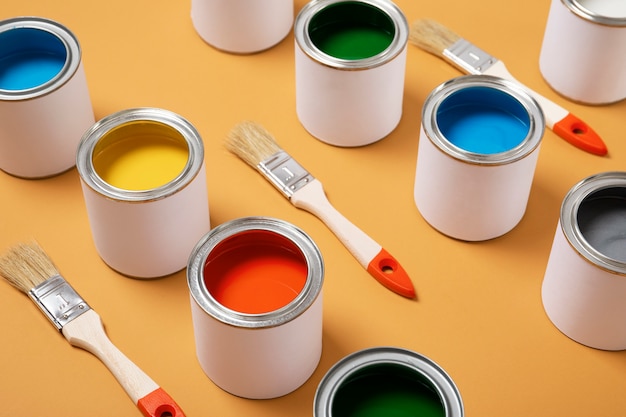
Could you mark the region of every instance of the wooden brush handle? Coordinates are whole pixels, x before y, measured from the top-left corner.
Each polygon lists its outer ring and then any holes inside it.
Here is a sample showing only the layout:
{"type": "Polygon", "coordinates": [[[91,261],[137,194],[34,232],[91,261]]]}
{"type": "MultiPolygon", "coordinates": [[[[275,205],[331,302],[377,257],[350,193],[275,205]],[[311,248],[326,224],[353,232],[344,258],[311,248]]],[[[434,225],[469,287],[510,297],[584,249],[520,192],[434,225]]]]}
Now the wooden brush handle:
{"type": "Polygon", "coordinates": [[[295,207],[306,210],[323,221],[357,260],[361,266],[369,272],[380,283],[392,291],[408,298],[415,298],[416,294],[409,276],[399,263],[384,248],[346,218],[330,204],[326,196],[321,183],[316,178],[291,196],[290,201],[295,207]]]}
{"type": "Polygon", "coordinates": [[[146,374],[120,351],[110,340],[106,334],[100,316],[93,310],[89,310],[64,326],[61,331],[71,345],[81,348],[93,354],[101,360],[112,373],[133,401],[139,408],[145,417],[184,417],[184,413],[171,397],[164,391],[146,374]]]}

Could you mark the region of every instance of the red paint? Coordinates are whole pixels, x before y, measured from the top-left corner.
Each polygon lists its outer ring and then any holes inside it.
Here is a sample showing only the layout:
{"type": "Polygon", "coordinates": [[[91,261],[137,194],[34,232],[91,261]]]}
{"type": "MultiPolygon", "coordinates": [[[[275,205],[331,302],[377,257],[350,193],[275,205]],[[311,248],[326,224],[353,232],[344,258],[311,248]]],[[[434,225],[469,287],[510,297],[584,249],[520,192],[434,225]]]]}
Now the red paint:
{"type": "Polygon", "coordinates": [[[274,311],[290,303],[303,290],[307,277],[307,265],[304,256],[292,241],[276,233],[262,230],[253,230],[234,235],[220,243],[209,253],[204,269],[204,280],[209,293],[222,305],[237,312],[251,314],[259,314],[274,311]]]}

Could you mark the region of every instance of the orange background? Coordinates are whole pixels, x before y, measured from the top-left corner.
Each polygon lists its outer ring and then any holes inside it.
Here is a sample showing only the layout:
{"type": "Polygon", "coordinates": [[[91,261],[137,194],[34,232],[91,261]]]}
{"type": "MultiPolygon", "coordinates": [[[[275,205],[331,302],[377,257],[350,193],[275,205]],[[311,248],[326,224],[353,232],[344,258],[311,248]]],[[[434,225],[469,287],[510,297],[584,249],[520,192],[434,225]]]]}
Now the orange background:
{"type": "MultiPolygon", "coordinates": [[[[323,144],[305,132],[295,114],[293,32],[276,47],[258,54],[238,56],[217,51],[199,39],[190,21],[190,0],[110,0],[106,2],[31,0],[8,0],[0,8],[0,18],[28,15],[47,17],[64,24],[78,37],[96,118],[130,107],[153,106],[175,111],[197,126],[205,143],[211,221],[213,226],[238,217],[257,215],[277,217],[301,227],[317,242],[325,259],[323,355],[318,368],[307,383],[286,397],[269,400],[246,400],[221,391],[203,374],[196,359],[185,271],[159,280],[134,280],[115,273],[100,260],[93,245],[76,169],[46,180],[22,180],[0,172],[0,247],[5,248],[19,241],[37,238],[69,281],[102,317],[111,340],[177,400],[188,416],[310,416],[315,389],[328,368],[344,356],[362,348],[389,345],[411,349],[435,360],[451,375],[461,391],[468,416],[623,416],[626,409],[626,353],[593,350],[571,341],[550,323],[542,308],[540,289],[563,197],[576,182],[593,173],[625,169],[626,143],[623,126],[626,102],[596,107],[573,104],[550,90],[538,71],[538,59],[550,1],[505,2],[494,0],[477,2],[396,0],[410,22],[423,17],[434,18],[503,61],[516,77],[577,115],[601,133],[611,153],[604,158],[580,151],[546,130],[527,211],[521,223],[507,235],[487,242],[467,243],[445,237],[426,224],[413,204],[413,188],[421,110],[425,98],[436,85],[460,74],[447,63],[412,46],[408,49],[403,118],[396,130],[382,141],[362,148],[342,149],[323,144]],[[281,146],[324,183],[330,202],[395,256],[411,274],[420,298],[415,302],[389,292],[368,275],[317,218],[290,205],[267,181],[222,147],[223,138],[235,123],[246,119],[258,121],[275,135],[281,146]]],[[[0,416],[132,416],[140,414],[105,367],[93,355],[70,346],[26,296],[4,283],[0,283],[3,316],[0,349],[0,416]]],[[[306,1],[296,0],[296,14],[306,1]]]]}

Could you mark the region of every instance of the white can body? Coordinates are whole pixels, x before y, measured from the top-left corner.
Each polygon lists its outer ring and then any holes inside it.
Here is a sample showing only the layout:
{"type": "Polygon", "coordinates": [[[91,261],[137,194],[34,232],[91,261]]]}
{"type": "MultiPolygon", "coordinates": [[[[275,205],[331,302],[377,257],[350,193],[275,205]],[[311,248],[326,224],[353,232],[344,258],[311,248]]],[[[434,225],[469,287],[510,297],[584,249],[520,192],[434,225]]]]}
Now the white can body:
{"type": "Polygon", "coordinates": [[[216,48],[228,52],[244,54],[258,52],[269,48],[277,44],[287,36],[292,27],[294,18],[294,9],[293,0],[191,0],[191,16],[194,27],[197,32],[204,41],[216,48]]]}
{"type": "Polygon", "coordinates": [[[340,0],[317,0],[311,2],[300,11],[294,27],[295,44],[296,112],[303,127],[312,135],[322,141],[335,146],[350,147],[367,145],[382,139],[393,131],[401,120],[408,34],[408,27],[404,15],[390,2],[371,0],[348,2],[340,0]],[[380,53],[371,57],[351,60],[334,57],[321,50],[312,39],[311,35],[314,19],[327,9],[347,5],[351,7],[366,7],[376,10],[390,21],[394,28],[394,35],[390,45],[380,53]]]}
{"type": "Polygon", "coordinates": [[[52,176],[67,171],[75,165],[76,148],[83,134],[95,121],[78,44],[74,37],[64,28],[54,22],[33,18],[7,20],[0,28],[7,26],[9,31],[25,28],[44,30],[59,36],[65,45],[67,56],[66,63],[60,74],[48,83],[32,89],[17,91],[8,91],[0,90],[0,169],[12,175],[25,178],[40,178],[52,176]]]}
{"type": "Polygon", "coordinates": [[[455,159],[445,154],[432,143],[421,127],[414,193],[415,202],[423,218],[433,227],[442,233],[451,237],[468,241],[479,241],[491,239],[505,234],[514,228],[521,220],[525,213],[539,152],[539,147],[523,159],[511,164],[491,166],[471,164],[455,159]]]}
{"type": "Polygon", "coordinates": [[[316,300],[304,313],[293,320],[280,326],[255,329],[233,326],[219,321],[205,312],[192,297],[191,304],[197,355],[201,367],[205,373],[217,386],[234,395],[252,399],[264,399],[280,397],[293,391],[305,383],[317,368],[321,356],[322,344],[322,297],[321,294],[316,300]]]}
{"type": "MultiPolygon", "coordinates": [[[[318,248],[307,235],[299,229],[281,220],[263,217],[248,217],[227,222],[216,227],[198,242],[190,257],[187,272],[197,357],[203,372],[220,388],[234,395],[251,399],[266,399],[279,397],[294,391],[307,381],[319,364],[322,348],[322,304],[323,262],[318,248]],[[265,252],[268,246],[287,248],[294,253],[301,254],[306,273],[304,285],[291,301],[282,300],[280,305],[261,312],[247,313],[236,310],[222,303],[222,299],[209,289],[210,283],[220,279],[221,272],[210,267],[220,255],[236,253],[235,258],[241,261],[231,268],[239,268],[248,261],[250,244],[254,246],[254,253],[265,252]],[[272,236],[268,241],[262,236],[272,236]]],[[[272,272],[246,269],[248,276],[255,280],[266,273],[273,282],[264,288],[256,287],[253,293],[248,293],[246,297],[257,298],[263,295],[263,291],[275,290],[274,282],[287,286],[281,275],[272,272]]],[[[237,285],[236,281],[230,280],[230,285],[237,285]]]]}
{"type": "MultiPolygon", "coordinates": [[[[444,83],[435,89],[425,102],[420,132],[414,188],[414,200],[421,215],[430,225],[442,233],[457,239],[469,241],[481,241],[501,236],[514,228],[525,214],[544,129],[543,115],[537,103],[525,92],[506,80],[488,76],[463,76],[444,83]],[[503,108],[511,108],[513,119],[526,119],[528,127],[511,148],[506,147],[496,153],[479,153],[458,147],[444,133],[442,113],[447,105],[451,109],[484,109],[488,112],[499,105],[503,108]],[[449,105],[454,99],[456,104],[449,105]]],[[[487,142],[500,140],[499,134],[507,128],[493,123],[489,120],[481,120],[481,126],[473,125],[476,129],[484,127],[488,133],[496,132],[493,138],[478,136],[478,141],[487,142]]],[[[455,127],[457,136],[472,136],[472,132],[455,127]]],[[[452,117],[449,126],[458,122],[452,117]]]]}
{"type": "Polygon", "coordinates": [[[94,190],[83,181],[81,183],[94,243],[101,258],[113,269],[125,275],[137,278],[151,278],[165,276],[184,269],[191,251],[196,243],[210,228],[205,167],[204,163],[196,177],[184,188],[166,198],[143,202],[131,202],[112,199],[94,190]]]}
{"type": "Polygon", "coordinates": [[[581,7],[596,8],[591,0],[552,0],[539,60],[540,70],[547,83],[557,92],[574,101],[590,104],[605,104],[615,102],[626,98],[626,23],[626,6],[620,5],[618,1],[604,3],[619,10],[614,11],[622,17],[587,15],[589,11],[581,13],[581,7]]]}
{"type": "Polygon", "coordinates": [[[113,269],[125,275],[136,278],[154,278],[169,275],[185,268],[190,253],[196,243],[210,228],[210,220],[203,144],[199,134],[191,124],[181,117],[166,110],[150,108],[139,108],[120,111],[104,118],[92,126],[84,135],[78,148],[76,158],[84,199],[95,246],[103,261],[113,269]],[[187,161],[181,173],[174,179],[156,188],[141,190],[127,190],[108,183],[99,175],[93,162],[99,146],[119,146],[115,143],[127,143],[132,136],[143,137],[159,134],[154,128],[150,131],[144,131],[146,125],[151,126],[184,142],[188,148],[187,161]],[[134,129],[128,136],[112,136],[129,126],[134,129]]]}
{"type": "Polygon", "coordinates": [[[542,301],[547,316],[560,331],[573,340],[589,347],[606,350],[626,350],[626,254],[624,250],[626,241],[625,229],[626,205],[623,200],[626,193],[626,172],[598,174],[582,181],[573,188],[564,199],[558,224],[542,284],[542,301]],[[598,235],[585,235],[588,225],[601,225],[597,218],[589,218],[590,211],[581,209],[586,204],[597,204],[608,197],[622,205],[618,211],[614,205],[611,217],[604,217],[604,243],[598,245],[598,235]],[[620,190],[618,194],[610,195],[614,190],[620,190]],[[603,253],[611,247],[612,252],[603,253]]]}

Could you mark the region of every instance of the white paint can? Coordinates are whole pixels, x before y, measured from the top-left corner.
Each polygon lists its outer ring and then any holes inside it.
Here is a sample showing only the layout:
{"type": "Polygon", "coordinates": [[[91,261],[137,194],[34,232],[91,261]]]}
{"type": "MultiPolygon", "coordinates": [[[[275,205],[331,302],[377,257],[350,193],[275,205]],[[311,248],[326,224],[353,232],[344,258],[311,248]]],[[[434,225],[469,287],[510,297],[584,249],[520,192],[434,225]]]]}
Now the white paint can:
{"type": "Polygon", "coordinates": [[[321,356],[322,342],[322,289],[324,266],[319,250],[311,238],[298,228],[281,220],[264,217],[247,217],[233,220],[215,227],[198,242],[190,257],[187,272],[197,356],[202,369],[215,384],[231,394],[250,399],[263,399],[279,397],[294,391],[308,380],[318,365],[321,356]]]}
{"type": "Polygon", "coordinates": [[[319,140],[337,146],[350,147],[366,145],[382,139],[394,130],[401,120],[408,34],[408,24],[401,10],[392,2],[384,0],[313,0],[303,7],[297,17],[294,25],[295,45],[296,107],[297,116],[306,130],[319,140]]]}
{"type": "Polygon", "coordinates": [[[227,52],[241,54],[246,54],[263,51],[277,44],[287,36],[292,27],[294,19],[294,7],[293,0],[191,0],[191,16],[193,25],[196,31],[203,40],[215,48],[227,52]]]}
{"type": "Polygon", "coordinates": [[[37,17],[20,17],[0,21],[0,169],[14,176],[25,178],[44,178],[64,172],[74,167],[76,148],[83,134],[95,121],[81,58],[81,49],[75,36],[65,27],[54,21],[37,17]]]}
{"type": "Polygon", "coordinates": [[[540,107],[526,91],[514,83],[497,77],[482,75],[468,75],[450,80],[435,88],[427,98],[423,107],[414,189],[415,202],[423,218],[435,229],[451,237],[468,241],[480,241],[498,237],[512,230],[520,221],[525,213],[544,130],[544,117],[540,107]]]}
{"type": "Polygon", "coordinates": [[[539,59],[540,70],[547,83],[557,92],[574,101],[589,104],[606,104],[626,99],[626,2],[622,0],[552,0],[539,59]]]}
{"type": "Polygon", "coordinates": [[[86,131],[78,147],[76,162],[95,246],[102,259],[114,270],[134,278],[153,278],[168,275],[183,269],[195,244],[210,228],[208,197],[204,159],[204,148],[200,135],[188,121],[173,112],[155,108],[135,108],[121,111],[103,118],[86,131]]]}
{"type": "Polygon", "coordinates": [[[559,220],[542,285],[542,301],[547,316],[560,331],[575,341],[590,347],[607,350],[626,350],[626,172],[605,172],[588,177],[577,184],[568,192],[562,203],[559,220]]]}

